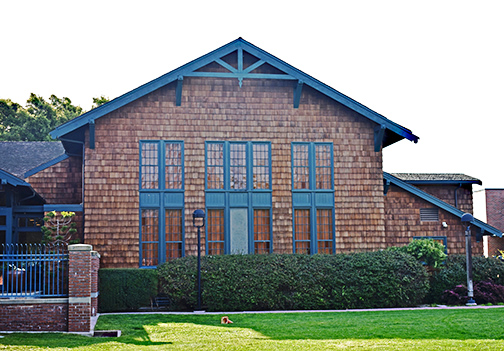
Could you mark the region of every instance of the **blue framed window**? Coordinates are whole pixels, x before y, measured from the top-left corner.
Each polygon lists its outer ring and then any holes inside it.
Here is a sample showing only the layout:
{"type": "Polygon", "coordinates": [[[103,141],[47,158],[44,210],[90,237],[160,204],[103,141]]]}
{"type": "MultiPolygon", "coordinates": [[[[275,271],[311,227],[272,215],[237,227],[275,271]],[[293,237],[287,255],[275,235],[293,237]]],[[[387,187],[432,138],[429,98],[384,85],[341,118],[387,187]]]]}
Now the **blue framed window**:
{"type": "Polygon", "coordinates": [[[140,267],[154,267],[166,261],[184,256],[185,248],[184,223],[183,219],[184,209],[184,145],[182,141],[140,141],[140,174],[139,179],[140,215],[140,267]]]}
{"type": "Polygon", "coordinates": [[[335,250],[334,198],[334,174],[333,143],[293,142],[291,146],[293,218],[293,253],[314,254],[318,253],[333,254],[335,250]]]}
{"type": "Polygon", "coordinates": [[[272,225],[271,221],[272,211],[271,176],[271,142],[255,142],[207,141],[205,145],[205,197],[207,218],[206,233],[206,251],[207,255],[249,253],[271,253],[273,249],[272,242],[272,225]]]}

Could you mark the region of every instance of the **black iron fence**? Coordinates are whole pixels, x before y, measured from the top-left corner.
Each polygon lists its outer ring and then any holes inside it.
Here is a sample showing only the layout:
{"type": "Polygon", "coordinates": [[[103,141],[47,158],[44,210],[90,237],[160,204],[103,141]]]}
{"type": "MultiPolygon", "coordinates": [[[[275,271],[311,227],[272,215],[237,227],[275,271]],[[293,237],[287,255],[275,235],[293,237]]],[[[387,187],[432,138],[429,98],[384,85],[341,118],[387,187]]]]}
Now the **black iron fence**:
{"type": "Polygon", "coordinates": [[[66,245],[58,246],[49,246],[38,244],[2,244],[0,248],[0,298],[9,298],[30,297],[34,298],[49,297],[64,297],[68,296],[68,249],[66,245]]]}

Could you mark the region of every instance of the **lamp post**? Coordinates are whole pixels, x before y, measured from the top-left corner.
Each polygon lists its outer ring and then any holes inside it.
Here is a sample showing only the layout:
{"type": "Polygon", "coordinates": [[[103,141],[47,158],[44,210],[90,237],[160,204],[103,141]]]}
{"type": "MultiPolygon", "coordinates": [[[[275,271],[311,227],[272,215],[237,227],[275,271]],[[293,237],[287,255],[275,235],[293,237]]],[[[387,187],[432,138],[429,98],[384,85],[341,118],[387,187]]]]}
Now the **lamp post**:
{"type": "Polygon", "coordinates": [[[468,213],[464,213],[461,218],[462,224],[466,227],[465,232],[466,254],[466,261],[467,281],[468,295],[469,299],[466,305],[470,306],[471,305],[476,305],[474,298],[473,284],[472,269],[472,263],[471,240],[471,234],[470,223],[475,219],[472,215],[468,213]]]}
{"type": "Polygon", "coordinates": [[[197,299],[197,311],[201,310],[201,235],[200,230],[205,224],[205,213],[202,209],[198,209],[193,212],[193,226],[197,228],[197,235],[198,239],[197,244],[197,291],[198,294],[197,299]]]}

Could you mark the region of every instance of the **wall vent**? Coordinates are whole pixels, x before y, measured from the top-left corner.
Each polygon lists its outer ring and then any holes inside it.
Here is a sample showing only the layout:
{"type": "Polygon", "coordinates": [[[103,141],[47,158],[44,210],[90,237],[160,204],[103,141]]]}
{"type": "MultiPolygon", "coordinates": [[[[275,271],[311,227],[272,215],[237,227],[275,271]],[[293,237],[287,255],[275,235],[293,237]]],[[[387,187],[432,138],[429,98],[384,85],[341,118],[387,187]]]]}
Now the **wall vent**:
{"type": "Polygon", "coordinates": [[[439,221],[439,210],[436,208],[424,208],[420,209],[420,221],[425,222],[434,222],[439,221]]]}

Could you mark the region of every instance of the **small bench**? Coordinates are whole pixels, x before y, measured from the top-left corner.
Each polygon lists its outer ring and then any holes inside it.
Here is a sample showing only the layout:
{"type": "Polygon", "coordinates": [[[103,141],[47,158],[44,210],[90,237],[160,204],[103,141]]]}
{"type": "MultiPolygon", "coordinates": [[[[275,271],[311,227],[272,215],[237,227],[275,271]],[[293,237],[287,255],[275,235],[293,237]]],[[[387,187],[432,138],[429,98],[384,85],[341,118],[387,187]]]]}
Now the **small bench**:
{"type": "Polygon", "coordinates": [[[170,300],[169,297],[165,296],[153,296],[155,297],[151,297],[151,310],[155,310],[154,309],[158,310],[167,309],[170,304],[170,300]]]}

